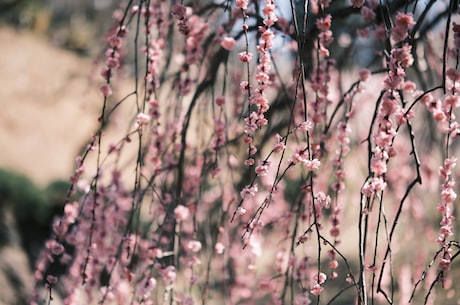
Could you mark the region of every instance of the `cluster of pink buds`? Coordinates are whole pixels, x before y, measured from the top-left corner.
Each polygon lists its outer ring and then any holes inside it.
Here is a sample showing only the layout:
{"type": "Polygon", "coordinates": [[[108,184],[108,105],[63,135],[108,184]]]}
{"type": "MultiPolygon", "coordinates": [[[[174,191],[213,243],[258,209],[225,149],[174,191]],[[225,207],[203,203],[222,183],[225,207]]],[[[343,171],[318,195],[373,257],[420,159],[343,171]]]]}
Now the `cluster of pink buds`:
{"type": "Polygon", "coordinates": [[[122,46],[123,39],[127,34],[127,30],[125,26],[119,26],[116,31],[109,36],[107,40],[109,47],[105,53],[106,58],[105,63],[105,67],[102,69],[101,74],[105,81],[105,83],[100,86],[99,89],[101,93],[104,97],[108,97],[112,94],[112,90],[110,85],[110,81],[113,75],[113,71],[120,67],[120,50],[122,46]]]}
{"type": "Polygon", "coordinates": [[[441,225],[438,238],[437,240],[442,246],[446,246],[449,237],[453,235],[453,221],[454,217],[452,214],[453,204],[457,196],[456,192],[454,190],[455,185],[455,181],[452,177],[452,172],[456,164],[456,158],[452,157],[445,160],[443,166],[439,168],[438,173],[442,180],[443,181],[441,193],[441,201],[438,205],[438,210],[442,216],[441,225]]]}

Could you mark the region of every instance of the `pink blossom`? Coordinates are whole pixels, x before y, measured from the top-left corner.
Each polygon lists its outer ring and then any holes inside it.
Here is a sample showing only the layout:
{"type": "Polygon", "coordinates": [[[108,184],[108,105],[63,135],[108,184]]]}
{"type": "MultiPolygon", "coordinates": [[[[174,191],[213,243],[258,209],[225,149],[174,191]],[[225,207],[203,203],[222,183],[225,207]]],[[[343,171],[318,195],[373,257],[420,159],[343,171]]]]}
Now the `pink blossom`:
{"type": "Polygon", "coordinates": [[[445,100],[446,105],[447,105],[455,109],[460,107],[460,96],[456,95],[454,96],[450,95],[446,97],[445,100]]]}
{"type": "Polygon", "coordinates": [[[242,199],[245,199],[250,198],[255,196],[255,195],[258,191],[258,186],[259,185],[255,184],[251,186],[246,186],[240,193],[242,199]]]}
{"type": "Polygon", "coordinates": [[[249,63],[252,59],[253,56],[252,53],[244,51],[239,53],[238,52],[238,56],[240,60],[241,61],[245,63],[249,63]]]}
{"type": "Polygon", "coordinates": [[[178,205],[175,209],[174,212],[175,216],[178,221],[183,221],[187,219],[190,213],[188,208],[182,205],[178,205]]]}
{"type": "Polygon", "coordinates": [[[328,263],[328,267],[331,269],[337,269],[339,265],[339,264],[337,260],[333,260],[328,263]]]}
{"type": "Polygon", "coordinates": [[[297,305],[307,305],[311,304],[311,301],[307,293],[302,293],[304,294],[297,295],[295,298],[294,304],[297,305]]]}
{"type": "Polygon", "coordinates": [[[237,214],[241,216],[246,214],[247,210],[246,209],[242,207],[238,207],[236,211],[237,214]]]}
{"type": "Polygon", "coordinates": [[[316,282],[316,283],[321,285],[322,284],[326,281],[327,277],[327,275],[321,272],[320,273],[316,275],[313,277],[313,281],[316,282]]]}
{"type": "Polygon", "coordinates": [[[331,201],[332,201],[330,196],[321,191],[320,191],[315,194],[315,199],[318,205],[322,207],[327,209],[330,207],[331,201]]]}
{"type": "Polygon", "coordinates": [[[307,160],[303,161],[307,169],[307,170],[311,171],[315,171],[320,168],[321,163],[318,159],[315,159],[311,160],[307,160]]]}
{"type": "Polygon", "coordinates": [[[225,97],[223,96],[218,96],[217,98],[216,96],[215,102],[218,106],[222,107],[225,103],[225,97]]]}
{"type": "Polygon", "coordinates": [[[57,283],[58,278],[57,277],[52,275],[48,275],[46,279],[46,280],[49,284],[53,284],[57,283]]]}
{"type": "Polygon", "coordinates": [[[64,246],[60,243],[56,243],[52,246],[51,251],[54,255],[59,255],[63,253],[64,251],[64,246]]]}
{"type": "Polygon", "coordinates": [[[187,7],[181,4],[174,4],[171,8],[171,13],[173,16],[175,18],[179,20],[183,19],[186,15],[187,7]]]}
{"type": "Polygon", "coordinates": [[[143,125],[148,124],[151,118],[150,115],[143,113],[139,113],[136,118],[137,119],[137,123],[139,126],[143,125]]]}
{"type": "Polygon", "coordinates": [[[359,75],[360,81],[365,82],[369,77],[371,73],[370,72],[368,69],[362,69],[359,71],[359,75]]]}
{"type": "Polygon", "coordinates": [[[256,174],[260,177],[265,176],[268,174],[269,167],[271,163],[270,161],[260,160],[259,159],[259,164],[256,168],[255,170],[256,174]]]}
{"type": "Polygon", "coordinates": [[[449,271],[451,267],[451,261],[452,260],[448,259],[443,258],[443,260],[442,258],[438,265],[438,269],[442,270],[443,271],[449,271]]]}
{"type": "Polygon", "coordinates": [[[414,92],[416,88],[416,84],[414,82],[410,81],[405,81],[402,88],[405,92],[414,92]]]}
{"type": "Polygon", "coordinates": [[[333,237],[338,237],[340,234],[340,229],[337,227],[332,227],[329,232],[331,233],[329,234],[333,237]]]}
{"type": "Polygon", "coordinates": [[[174,282],[177,276],[175,267],[173,266],[166,266],[168,267],[159,270],[159,274],[163,277],[163,279],[166,283],[170,283],[174,282]]]}
{"type": "Polygon", "coordinates": [[[283,141],[282,142],[283,138],[278,134],[274,137],[276,138],[276,142],[274,146],[273,150],[275,153],[279,153],[285,149],[285,145],[283,141]]]}
{"type": "Polygon", "coordinates": [[[148,298],[153,290],[156,286],[156,280],[152,277],[149,276],[142,279],[137,285],[136,289],[136,293],[142,298],[148,298]]]}
{"type": "Polygon", "coordinates": [[[312,294],[317,296],[321,294],[323,292],[324,288],[319,284],[315,284],[311,287],[310,291],[312,294]]]}
{"type": "Polygon", "coordinates": [[[311,132],[313,128],[313,123],[310,121],[305,121],[301,123],[298,128],[303,131],[306,132],[311,132]]]}
{"type": "Polygon", "coordinates": [[[415,23],[413,19],[413,15],[410,13],[403,13],[399,12],[396,17],[395,26],[392,30],[392,35],[394,40],[396,41],[400,41],[406,38],[408,34],[408,31],[415,23]]]}
{"type": "Polygon", "coordinates": [[[375,13],[372,9],[367,6],[362,6],[361,9],[361,15],[363,18],[365,22],[371,22],[376,18],[376,14],[375,13]]]}
{"type": "Polygon", "coordinates": [[[104,84],[99,87],[99,90],[102,95],[102,96],[107,97],[112,95],[112,90],[109,84],[104,84]]]}
{"type": "Polygon", "coordinates": [[[214,248],[216,254],[223,254],[224,250],[225,250],[225,246],[220,242],[216,243],[216,244],[214,248]]]}
{"type": "Polygon", "coordinates": [[[248,0],[236,0],[236,6],[243,10],[247,10],[249,2],[248,0]]]}
{"type": "Polygon", "coordinates": [[[235,39],[232,37],[225,37],[221,42],[221,46],[225,49],[230,51],[231,50],[233,49],[236,43],[235,39]]]}
{"type": "Polygon", "coordinates": [[[202,246],[201,242],[200,242],[196,240],[190,240],[187,245],[187,249],[194,253],[199,252],[201,250],[202,246]]]}

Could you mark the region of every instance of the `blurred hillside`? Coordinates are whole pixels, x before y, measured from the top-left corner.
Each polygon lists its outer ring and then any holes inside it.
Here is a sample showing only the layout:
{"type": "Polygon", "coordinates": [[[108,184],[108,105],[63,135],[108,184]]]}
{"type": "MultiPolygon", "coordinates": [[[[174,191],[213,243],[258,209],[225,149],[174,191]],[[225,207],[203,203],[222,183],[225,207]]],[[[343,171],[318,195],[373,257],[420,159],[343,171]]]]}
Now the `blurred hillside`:
{"type": "Polygon", "coordinates": [[[67,179],[73,171],[75,157],[96,127],[100,99],[96,84],[98,80],[91,77],[94,66],[90,60],[82,58],[71,52],[60,49],[54,46],[45,39],[32,33],[3,26],[0,30],[0,40],[2,44],[0,51],[0,81],[2,85],[0,92],[0,145],[2,149],[0,156],[0,167],[19,172],[28,176],[41,185],[45,185],[56,179],[67,179]]]}

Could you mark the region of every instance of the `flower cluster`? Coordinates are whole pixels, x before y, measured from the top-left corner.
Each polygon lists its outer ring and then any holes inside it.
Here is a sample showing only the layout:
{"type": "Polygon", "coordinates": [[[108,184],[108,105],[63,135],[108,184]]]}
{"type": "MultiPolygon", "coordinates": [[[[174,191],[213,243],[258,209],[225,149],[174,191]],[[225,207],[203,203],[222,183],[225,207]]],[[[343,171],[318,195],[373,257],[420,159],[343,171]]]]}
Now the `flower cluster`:
{"type": "Polygon", "coordinates": [[[444,161],[444,165],[440,167],[438,173],[442,180],[443,181],[441,195],[441,201],[438,205],[438,212],[442,215],[441,226],[437,240],[441,246],[446,246],[449,239],[453,234],[453,224],[452,222],[454,217],[452,214],[453,204],[457,196],[456,192],[454,190],[455,184],[455,180],[452,176],[452,171],[455,167],[456,163],[456,158],[452,157],[444,161]]]}
{"type": "Polygon", "coordinates": [[[415,24],[412,13],[400,13],[402,12],[398,13],[395,19],[395,27],[393,27],[391,32],[393,39],[397,42],[401,41],[407,37],[409,29],[415,24]]]}
{"type": "Polygon", "coordinates": [[[106,58],[105,63],[105,67],[102,69],[101,74],[105,81],[99,88],[101,94],[105,97],[112,95],[112,90],[110,85],[111,79],[113,75],[114,70],[119,69],[120,65],[121,56],[120,51],[123,45],[123,38],[125,38],[127,34],[127,28],[124,26],[119,26],[107,39],[108,44],[110,46],[105,53],[106,58]]]}

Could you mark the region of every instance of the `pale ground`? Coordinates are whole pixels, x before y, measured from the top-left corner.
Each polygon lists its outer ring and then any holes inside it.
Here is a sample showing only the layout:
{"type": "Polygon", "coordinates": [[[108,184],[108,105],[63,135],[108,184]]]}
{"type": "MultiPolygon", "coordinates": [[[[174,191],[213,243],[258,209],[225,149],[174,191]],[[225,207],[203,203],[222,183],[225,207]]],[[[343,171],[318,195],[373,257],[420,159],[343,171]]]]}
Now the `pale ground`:
{"type": "Polygon", "coordinates": [[[32,34],[18,31],[8,28],[0,28],[0,167],[10,169],[26,175],[42,187],[56,179],[68,179],[73,170],[75,157],[96,128],[101,99],[97,91],[99,79],[90,59],[81,58],[70,52],[56,48],[44,39],[32,34]]]}

